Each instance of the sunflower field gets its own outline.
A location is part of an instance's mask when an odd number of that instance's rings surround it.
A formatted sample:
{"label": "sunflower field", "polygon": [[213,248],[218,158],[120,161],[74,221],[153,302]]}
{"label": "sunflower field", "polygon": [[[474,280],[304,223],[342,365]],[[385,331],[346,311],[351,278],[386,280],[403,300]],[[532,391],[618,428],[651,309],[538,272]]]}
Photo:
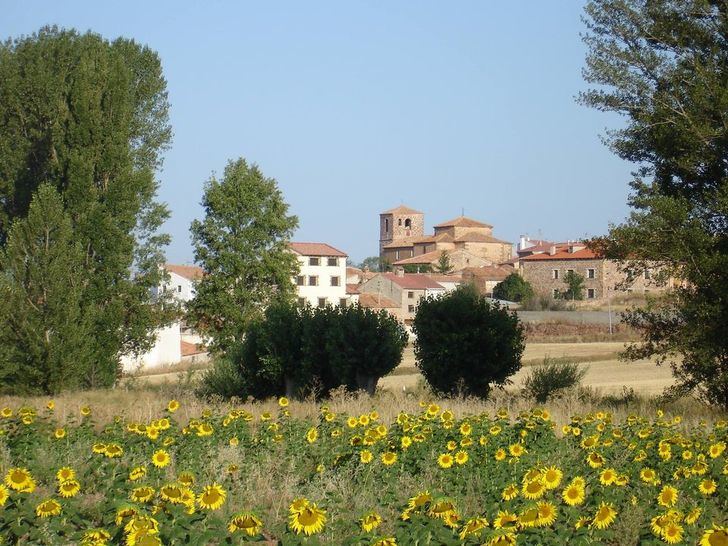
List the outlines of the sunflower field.
{"label": "sunflower field", "polygon": [[282,397],[273,411],[205,409],[192,416],[175,399],[163,404],[145,422],[119,416],[108,422],[96,422],[93,407],[81,406],[78,413],[57,418],[52,400],[44,407],[2,407],[0,415],[0,544],[159,546],[163,545],[272,544],[419,545],[610,544],[695,544],[713,546],[728,544],[728,427],[725,420],[687,424],[673,415],[629,415],[617,422],[609,412],[590,412],[557,424],[543,408],[511,415],[506,411],[459,416],[435,403],[420,403],[419,412],[403,412],[386,423],[375,409],[351,416],[322,405],[316,419],[295,417],[290,408],[295,404]]}

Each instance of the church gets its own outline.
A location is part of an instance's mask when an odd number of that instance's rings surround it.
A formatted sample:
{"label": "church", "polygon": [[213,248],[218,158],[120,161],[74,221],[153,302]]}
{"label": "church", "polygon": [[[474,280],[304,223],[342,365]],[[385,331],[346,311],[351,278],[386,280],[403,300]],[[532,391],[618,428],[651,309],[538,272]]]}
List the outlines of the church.
{"label": "church", "polygon": [[500,264],[512,259],[513,253],[513,244],[496,238],[492,234],[493,226],[464,216],[434,225],[434,234],[425,236],[424,231],[424,213],[403,205],[380,214],[380,236],[379,245],[380,257],[388,263],[396,267],[433,267],[437,265],[443,252],[446,252],[454,272],[458,272],[468,268],[489,266],[495,264]]}

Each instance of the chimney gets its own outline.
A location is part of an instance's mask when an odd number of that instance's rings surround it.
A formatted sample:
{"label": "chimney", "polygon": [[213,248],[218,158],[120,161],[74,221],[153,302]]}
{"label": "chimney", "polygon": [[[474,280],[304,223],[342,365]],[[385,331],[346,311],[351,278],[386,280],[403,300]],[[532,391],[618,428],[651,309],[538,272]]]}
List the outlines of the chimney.
{"label": "chimney", "polygon": [[396,276],[399,277],[404,277],[405,272],[403,267],[396,267],[394,271]]}
{"label": "chimney", "polygon": [[556,247],[555,245],[551,245],[549,249],[549,255],[553,256],[554,255],[556,254]]}

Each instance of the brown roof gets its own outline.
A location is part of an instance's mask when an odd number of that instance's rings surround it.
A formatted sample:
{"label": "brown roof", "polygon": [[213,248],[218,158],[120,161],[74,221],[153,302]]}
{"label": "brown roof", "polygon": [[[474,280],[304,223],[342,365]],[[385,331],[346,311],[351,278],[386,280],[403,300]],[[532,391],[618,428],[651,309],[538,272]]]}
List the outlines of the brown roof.
{"label": "brown roof", "polygon": [[517,253],[520,255],[525,255],[543,252],[548,252],[552,246],[555,246],[557,250],[568,247],[568,243],[557,243],[545,241],[533,246],[518,250]]}
{"label": "brown roof", "polygon": [[401,306],[392,300],[383,296],[377,294],[367,293],[361,293],[359,296],[359,303],[362,307],[378,309],[395,308],[400,308]]}
{"label": "brown roof", "polygon": [[385,273],[381,275],[402,287],[406,289],[415,289],[419,290],[430,289],[443,289],[442,286],[427,275],[421,274],[410,274],[398,275],[394,273]]}
{"label": "brown roof", "polygon": [[195,354],[204,353],[204,347],[196,344],[183,341],[181,341],[181,354],[184,358],[184,356],[190,356]]}
{"label": "brown roof", "polygon": [[349,295],[354,294],[358,294],[359,290],[358,289],[360,285],[355,283],[346,283],[346,294]]}
{"label": "brown roof", "polygon": [[360,275],[364,271],[361,269],[356,267],[348,266],[347,265],[346,270],[347,275],[352,275],[356,274]]}
{"label": "brown roof", "polygon": [[439,283],[462,283],[462,275],[458,274],[452,274],[448,275],[428,273],[427,276],[433,280]]}
{"label": "brown roof", "polygon": [[492,225],[486,224],[464,216],[461,216],[454,219],[438,224],[434,226],[435,228],[450,227],[493,227]]}
{"label": "brown roof", "polygon": [[454,242],[474,242],[493,243],[497,243],[512,244],[488,235],[476,232],[468,232],[461,236],[456,238]]}
{"label": "brown roof", "polygon": [[347,257],[347,254],[325,243],[292,242],[288,245],[293,251],[300,255],[307,256],[345,257]]}
{"label": "brown roof", "polygon": [[588,248],[584,248],[573,252],[568,252],[568,250],[559,250],[554,254],[552,255],[547,252],[543,253],[535,254],[521,258],[521,261],[535,261],[558,260],[562,260],[599,259],[600,257]]}
{"label": "brown roof", "polygon": [[497,280],[499,281],[504,279],[514,272],[512,267],[496,266],[485,266],[483,267],[469,267],[464,269],[463,272],[464,276],[470,275],[487,280]]}
{"label": "brown roof", "polygon": [[164,268],[169,272],[173,272],[182,277],[189,280],[198,280],[202,278],[204,274],[204,270],[200,267],[192,265],[185,265],[165,264]]}
{"label": "brown roof", "polygon": [[397,207],[380,213],[380,215],[389,214],[424,214],[421,212],[406,206],[401,205]]}
{"label": "brown roof", "polygon": [[407,265],[430,264],[436,263],[439,261],[442,251],[435,250],[430,252],[396,261],[393,265]]}

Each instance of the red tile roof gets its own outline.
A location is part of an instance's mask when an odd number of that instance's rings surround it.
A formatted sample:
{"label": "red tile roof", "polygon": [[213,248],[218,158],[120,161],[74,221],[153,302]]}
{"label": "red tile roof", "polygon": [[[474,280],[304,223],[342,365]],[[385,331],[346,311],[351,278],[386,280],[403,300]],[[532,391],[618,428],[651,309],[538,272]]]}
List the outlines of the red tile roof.
{"label": "red tile roof", "polygon": [[426,275],[422,274],[410,274],[398,275],[394,273],[385,273],[381,275],[390,280],[401,287],[407,289],[417,290],[434,289],[444,289],[441,285]]}
{"label": "red tile roof", "polygon": [[434,226],[435,228],[452,227],[493,227],[492,225],[486,224],[463,216],[461,216],[451,220],[441,223]]}
{"label": "red tile roof", "polygon": [[346,283],[346,293],[347,295],[358,294],[360,290],[358,290],[360,285],[355,283]]}
{"label": "red tile roof", "polygon": [[576,260],[599,259],[600,257],[588,248],[584,248],[573,252],[568,252],[568,250],[559,250],[554,254],[552,255],[547,252],[543,253],[535,254],[521,258],[521,261],[535,261],[558,260]]}
{"label": "red tile roof", "polygon": [[461,283],[463,279],[461,274],[452,274],[448,275],[429,273],[426,275],[433,280],[439,283]]}
{"label": "red tile roof", "polygon": [[393,265],[407,265],[430,264],[437,263],[440,258],[442,251],[435,250],[430,252],[396,261]]}
{"label": "red tile roof", "polygon": [[359,296],[359,304],[363,307],[376,309],[399,308],[401,307],[401,305],[388,298],[377,294],[367,293],[361,293]]}
{"label": "red tile roof", "polygon": [[293,251],[300,255],[307,256],[345,257],[347,257],[347,254],[325,243],[292,242],[288,245]]}
{"label": "red tile roof", "polygon": [[192,265],[185,265],[165,264],[164,268],[169,272],[173,272],[182,277],[189,280],[198,280],[202,278],[204,274],[204,270],[200,267]]}
{"label": "red tile roof", "polygon": [[203,346],[192,343],[181,341],[181,356],[189,356],[206,352]]}
{"label": "red tile roof", "polygon": [[406,206],[401,205],[397,207],[386,211],[380,214],[382,215],[387,214],[424,214],[421,212]]}

